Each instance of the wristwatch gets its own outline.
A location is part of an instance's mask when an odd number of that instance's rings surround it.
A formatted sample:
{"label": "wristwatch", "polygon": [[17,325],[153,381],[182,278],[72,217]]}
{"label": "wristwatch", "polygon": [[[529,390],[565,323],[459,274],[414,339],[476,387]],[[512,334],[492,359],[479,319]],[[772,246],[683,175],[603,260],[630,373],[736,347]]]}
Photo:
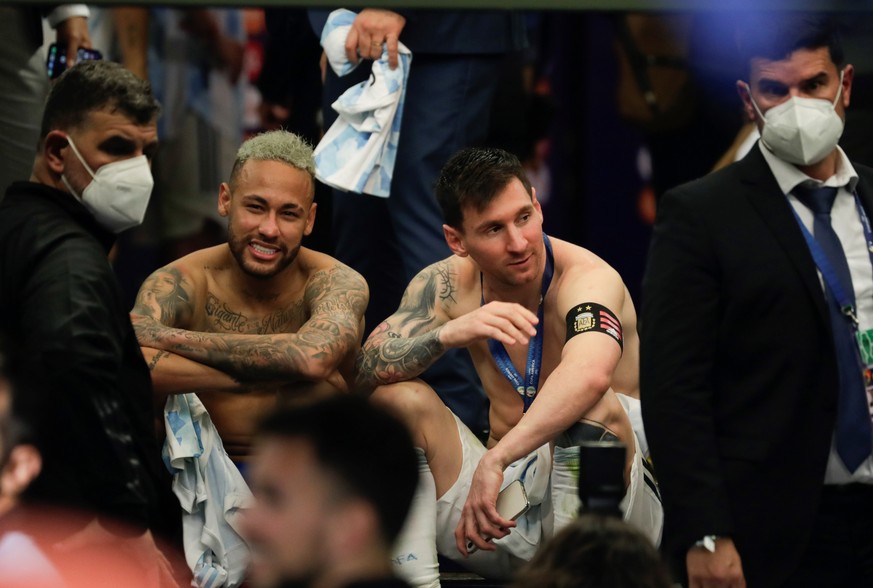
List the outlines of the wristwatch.
{"label": "wristwatch", "polygon": [[716,550],[716,542],[719,537],[716,535],[706,535],[701,539],[695,542],[694,545],[696,547],[702,547],[711,553],[714,553]]}

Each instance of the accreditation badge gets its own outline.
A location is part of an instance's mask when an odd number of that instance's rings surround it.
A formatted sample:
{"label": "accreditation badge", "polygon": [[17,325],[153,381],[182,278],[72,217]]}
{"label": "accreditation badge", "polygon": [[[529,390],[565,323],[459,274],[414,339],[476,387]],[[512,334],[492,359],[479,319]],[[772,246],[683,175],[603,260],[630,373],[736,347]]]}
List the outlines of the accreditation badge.
{"label": "accreditation badge", "polygon": [[864,331],[858,330],[856,333],[856,338],[863,366],[863,375],[865,386],[867,392],[868,408],[873,416],[873,329],[869,329]]}

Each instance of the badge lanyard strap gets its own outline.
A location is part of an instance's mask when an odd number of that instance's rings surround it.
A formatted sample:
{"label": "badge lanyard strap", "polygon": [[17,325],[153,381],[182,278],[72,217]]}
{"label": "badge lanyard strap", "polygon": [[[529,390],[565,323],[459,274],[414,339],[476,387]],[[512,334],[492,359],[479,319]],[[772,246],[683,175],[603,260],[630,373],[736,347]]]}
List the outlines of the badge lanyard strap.
{"label": "badge lanyard strap", "polygon": [[871,229],[871,225],[868,217],[861,203],[856,191],[853,193],[858,213],[861,220],[868,252],[871,262],[871,267],[873,267],[873,229]]}
{"label": "badge lanyard strap", "polygon": [[[821,247],[803,223],[792,206],[792,211],[803,233],[811,254],[828,288],[838,305],[842,314],[848,319],[854,332],[858,332],[858,321],[853,293],[847,293]],[[873,232],[871,228],[869,219],[856,192],[853,192],[857,211],[861,220],[869,257],[871,261],[871,268],[873,268]]]}
{"label": "badge lanyard strap", "polygon": [[[537,392],[542,357],[544,322],[544,299],[552,279],[554,268],[554,261],[552,249],[548,236],[543,232],[543,238],[547,256],[542,281],[540,302],[538,306],[537,314],[539,321],[536,331],[536,335],[530,340],[525,368],[525,375],[524,380],[513,364],[503,344],[495,339],[488,339],[489,350],[499,369],[515,388],[522,398],[525,413],[532,403]],[[483,286],[481,305],[485,304]]]}

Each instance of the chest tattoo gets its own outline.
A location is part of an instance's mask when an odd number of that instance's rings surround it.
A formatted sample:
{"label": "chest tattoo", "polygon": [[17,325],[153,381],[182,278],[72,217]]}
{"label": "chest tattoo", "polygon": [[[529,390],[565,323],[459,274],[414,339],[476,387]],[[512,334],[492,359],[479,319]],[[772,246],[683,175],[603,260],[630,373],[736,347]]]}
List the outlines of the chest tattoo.
{"label": "chest tattoo", "polygon": [[214,328],[218,332],[260,334],[266,334],[296,331],[305,320],[302,302],[298,302],[286,308],[279,309],[261,318],[254,318],[233,309],[226,303],[210,292],[207,296],[205,307],[206,314]]}

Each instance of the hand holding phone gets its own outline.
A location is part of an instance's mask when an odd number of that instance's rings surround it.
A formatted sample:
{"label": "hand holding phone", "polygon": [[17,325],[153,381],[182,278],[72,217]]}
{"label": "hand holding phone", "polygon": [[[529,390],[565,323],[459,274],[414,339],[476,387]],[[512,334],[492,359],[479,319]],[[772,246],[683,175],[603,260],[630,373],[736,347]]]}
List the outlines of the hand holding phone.
{"label": "hand holding phone", "polygon": [[[48,49],[46,65],[49,79],[53,80],[60,76],[68,67],[67,60],[67,48],[65,43],[52,43]],[[79,61],[102,59],[102,55],[98,50],[81,47],[79,47],[77,53],[77,60]]]}
{"label": "hand holding phone", "polygon": [[[512,521],[516,520],[530,509],[530,505],[524,486],[520,480],[515,480],[505,487],[498,495],[496,506],[499,515],[504,518]],[[468,555],[473,553],[479,549],[472,540],[468,539],[466,545]],[[491,542],[494,539],[489,537],[485,540]]]}

